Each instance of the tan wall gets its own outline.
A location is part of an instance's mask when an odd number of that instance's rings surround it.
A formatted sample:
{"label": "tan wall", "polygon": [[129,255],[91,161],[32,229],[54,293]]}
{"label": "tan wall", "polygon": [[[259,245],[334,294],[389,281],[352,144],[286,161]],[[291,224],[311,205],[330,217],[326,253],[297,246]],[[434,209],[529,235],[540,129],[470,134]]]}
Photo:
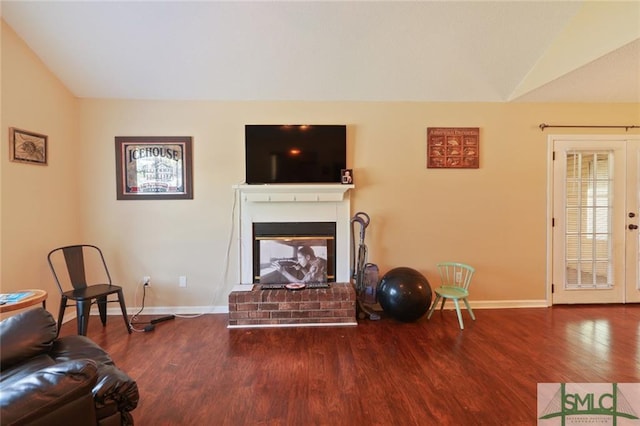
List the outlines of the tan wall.
{"label": "tan wall", "polygon": [[[3,279],[20,277],[17,271],[29,267],[44,270],[44,249],[79,238],[103,246],[115,279],[125,287],[128,306],[140,306],[139,282],[143,274],[153,277],[146,307],[225,306],[229,290],[239,278],[237,231],[231,234],[234,203],[233,185],[244,181],[243,144],[245,123],[336,123],[348,125],[348,164],[354,169],[356,189],[353,193],[353,211],[365,211],[372,216],[367,235],[370,261],[380,264],[382,273],[395,266],[409,266],[420,270],[435,284],[435,262],[455,259],[473,264],[478,269],[471,298],[482,301],[540,300],[545,298],[546,241],[547,137],[551,130],[540,132],[539,123],[637,123],[640,112],[638,104],[535,104],[298,102],[199,102],[85,99],[77,101],[80,113],[76,116],[72,99],[62,128],[25,123],[44,133],[56,133],[55,164],[32,172],[33,167],[11,165],[12,174],[25,173],[43,175],[34,183],[25,177],[29,190],[40,183],[57,188],[50,209],[58,212],[48,225],[38,223],[38,229],[63,222],[43,243],[39,232],[25,236],[5,230],[29,212],[11,202],[25,191],[16,191],[11,198],[4,195],[7,160],[3,158],[3,266],[8,260],[17,263]],[[162,136],[166,135],[192,136],[194,140],[194,201],[116,201],[114,136]],[[477,127],[481,128],[480,168],[475,170],[426,170],[426,127]],[[42,68],[35,60],[15,65],[14,74]],[[80,165],[73,173],[64,173],[57,168],[61,161]],[[189,277],[187,289],[177,287],[180,274]],[[9,125],[3,109],[3,130]],[[73,137],[77,117],[78,135]],[[12,112],[20,118],[27,113]],[[50,121],[61,126],[61,119]]]}
{"label": "tan wall", "polygon": [[[56,245],[79,241],[81,236],[82,220],[79,209],[80,201],[77,184],[80,177],[77,173],[80,157],[78,149],[78,101],[42,63],[4,21],[2,21],[2,64],[1,159],[0,163],[2,212],[1,219],[1,232],[0,283],[2,292],[13,291],[28,288],[43,288],[51,294],[48,304],[50,312],[57,312],[59,297],[46,262],[46,253]],[[9,127],[15,127],[47,135],[49,146],[48,166],[41,166],[9,162]]]}
{"label": "tan wall", "polygon": [[[417,268],[435,283],[434,264],[445,259],[469,262],[478,268],[472,296],[477,300],[540,300],[545,298],[547,137],[550,131],[540,132],[539,123],[602,123],[635,122],[638,114],[638,105],[584,105],[441,103],[165,102],[81,100],[84,175],[92,175],[83,188],[83,217],[90,218],[86,231],[89,238],[111,248],[119,263],[118,277],[131,284],[148,274],[154,278],[151,305],[224,305],[229,289],[238,279],[236,232],[233,237],[228,276],[224,274],[227,245],[229,241],[233,202],[232,185],[243,181],[243,130],[246,123],[344,123],[348,125],[349,165],[354,168],[356,189],[352,197],[354,212],[362,210],[372,215],[368,232],[369,260],[379,264],[383,272],[398,265]],[[194,137],[194,201],[117,201],[115,197],[114,136],[186,135]],[[481,127],[481,167],[476,170],[443,170],[425,169],[427,126]],[[178,275],[188,275],[188,290],[178,288]]]}

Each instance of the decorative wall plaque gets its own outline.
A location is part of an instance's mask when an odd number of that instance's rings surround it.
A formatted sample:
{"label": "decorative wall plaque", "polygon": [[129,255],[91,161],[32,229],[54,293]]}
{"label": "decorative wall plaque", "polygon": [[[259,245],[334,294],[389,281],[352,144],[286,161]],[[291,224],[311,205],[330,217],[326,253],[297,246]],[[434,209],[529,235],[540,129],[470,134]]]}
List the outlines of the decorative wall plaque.
{"label": "decorative wall plaque", "polygon": [[427,128],[427,168],[479,168],[479,128],[441,128]]}

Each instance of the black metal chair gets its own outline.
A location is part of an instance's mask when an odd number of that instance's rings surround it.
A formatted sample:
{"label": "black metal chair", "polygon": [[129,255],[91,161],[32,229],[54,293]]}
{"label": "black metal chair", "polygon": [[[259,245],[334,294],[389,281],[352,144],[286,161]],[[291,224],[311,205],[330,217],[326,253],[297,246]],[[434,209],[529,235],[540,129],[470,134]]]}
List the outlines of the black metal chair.
{"label": "black metal chair", "polygon": [[[47,256],[48,262],[57,284],[61,293],[61,300],[58,318],[58,333],[61,328],[65,311],[69,300],[75,301],[77,316],[77,327],[79,335],[86,335],[89,320],[90,310],[93,303],[97,304],[102,324],[106,327],[107,315],[107,303],[115,302],[119,303],[128,333],[132,333],[127,313],[122,288],[113,284],[102,251],[94,245],[72,245],[54,249]],[[117,295],[117,300],[108,300],[108,296],[113,294]]]}

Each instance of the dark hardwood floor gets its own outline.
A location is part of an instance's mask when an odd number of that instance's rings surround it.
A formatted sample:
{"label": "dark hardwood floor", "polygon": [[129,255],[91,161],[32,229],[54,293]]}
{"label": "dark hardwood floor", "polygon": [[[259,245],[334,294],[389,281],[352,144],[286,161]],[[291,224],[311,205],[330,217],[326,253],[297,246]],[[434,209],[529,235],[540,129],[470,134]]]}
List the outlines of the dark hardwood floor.
{"label": "dark hardwood floor", "polygon": [[[126,334],[121,318],[110,316],[105,329],[96,316],[91,318],[88,336],[109,351],[117,365],[138,381],[141,402],[133,414],[137,425],[536,425],[537,384],[548,382],[640,382],[640,305],[610,305],[605,306],[564,306],[545,309],[476,310],[477,321],[473,322],[465,312],[465,331],[459,331],[455,311],[436,312],[430,321],[423,319],[414,323],[400,323],[388,318],[378,321],[362,320],[357,327],[315,328],[226,329],[227,315],[206,315],[190,319],[181,318],[157,324],[154,332]],[[75,333],[75,322],[63,325],[61,335]]]}

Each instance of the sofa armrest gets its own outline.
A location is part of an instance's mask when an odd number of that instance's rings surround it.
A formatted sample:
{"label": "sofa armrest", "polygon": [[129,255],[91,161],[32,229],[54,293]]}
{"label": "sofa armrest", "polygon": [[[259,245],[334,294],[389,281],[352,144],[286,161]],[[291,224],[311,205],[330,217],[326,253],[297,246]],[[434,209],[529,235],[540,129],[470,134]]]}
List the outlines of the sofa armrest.
{"label": "sofa armrest", "polygon": [[96,416],[92,390],[98,378],[97,367],[93,361],[87,360],[76,360],[67,362],[44,368],[6,386],[0,386],[0,415],[3,425],[24,424],[44,425],[49,424],[95,424]]}
{"label": "sofa armrest", "polygon": [[24,360],[49,351],[57,334],[57,328],[55,320],[50,313],[43,308],[39,307],[25,311],[4,320],[0,322],[0,344],[3,348],[0,352],[0,368],[3,370],[15,364]]}
{"label": "sofa armrest", "polygon": [[139,393],[136,381],[131,378],[124,372],[113,365],[98,365],[98,379],[93,391],[94,398],[96,409],[98,413],[98,418],[101,418],[101,412],[107,413],[113,406],[117,407],[117,410],[123,413],[131,411],[137,407],[139,400]]}
{"label": "sofa armrest", "polygon": [[98,378],[93,390],[94,399],[97,418],[101,421],[111,417],[118,413],[121,417],[121,424],[133,424],[129,412],[135,409],[139,400],[138,384],[124,372],[116,367],[108,353],[103,350],[100,346],[85,336],[71,335],[56,339],[49,355],[57,362],[67,361],[82,358],[92,359],[98,366]]}

